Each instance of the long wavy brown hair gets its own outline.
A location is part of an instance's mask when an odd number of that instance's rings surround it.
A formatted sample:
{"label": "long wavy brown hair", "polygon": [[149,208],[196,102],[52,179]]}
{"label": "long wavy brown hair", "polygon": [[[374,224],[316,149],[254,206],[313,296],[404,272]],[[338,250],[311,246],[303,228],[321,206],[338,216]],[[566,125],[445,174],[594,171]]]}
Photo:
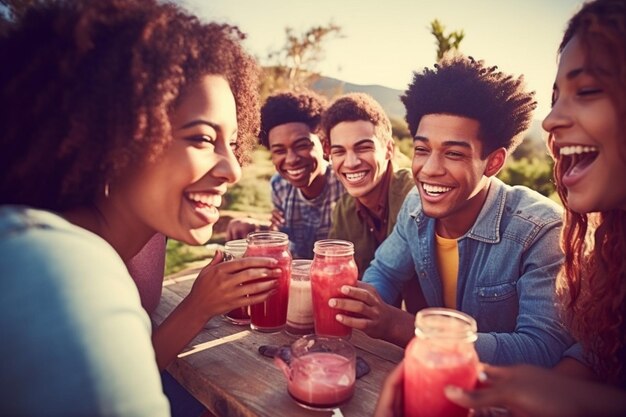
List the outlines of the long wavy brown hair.
{"label": "long wavy brown hair", "polygon": [[44,0],[36,2],[0,39],[0,138],[0,204],[21,204],[57,211],[90,204],[108,183],[122,177],[129,167],[157,158],[172,139],[169,117],[184,89],[206,75],[223,75],[228,81],[236,102],[238,129],[238,157],[241,161],[256,140],[259,123],[258,94],[258,68],[255,60],[242,49],[243,34],[234,26],[202,22],[173,4],[152,0]]}
{"label": "long wavy brown hair", "polygon": [[[553,149],[556,158],[555,177],[557,188],[566,209],[561,243],[565,254],[565,263],[558,280],[558,293],[563,306],[566,322],[573,335],[582,345],[591,364],[602,379],[622,386],[626,386],[626,212],[619,208],[597,213],[576,213],[568,208],[567,190],[562,183],[564,169],[558,156]],[[586,66],[608,93],[617,111],[619,127],[622,135],[621,155],[626,161],[626,2],[622,0],[599,0],[585,4],[570,21],[559,49],[560,54],[573,36],[579,37],[585,51]],[[609,62],[610,72],[598,68],[599,62]],[[622,182],[616,180],[614,186],[624,186]]]}

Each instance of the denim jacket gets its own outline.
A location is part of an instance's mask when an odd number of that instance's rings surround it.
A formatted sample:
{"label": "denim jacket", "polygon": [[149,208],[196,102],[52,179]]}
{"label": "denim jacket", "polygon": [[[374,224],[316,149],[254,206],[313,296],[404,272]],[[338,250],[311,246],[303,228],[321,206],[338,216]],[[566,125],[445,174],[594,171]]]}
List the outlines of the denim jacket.
{"label": "denim jacket", "polygon": [[[481,361],[494,364],[526,363],[549,367],[557,363],[565,349],[574,342],[559,320],[555,300],[555,279],[564,258],[559,244],[562,210],[556,203],[525,187],[511,187],[493,177],[486,200],[475,223],[465,235],[458,239],[459,261],[456,308],[476,318],[479,333],[476,348]],[[444,304],[441,279],[436,265],[435,220],[422,213],[421,200],[416,189],[408,194],[401,209],[393,232],[378,249],[371,265],[365,272],[363,279],[375,287],[385,302],[390,303],[396,298],[404,282],[417,276],[428,306],[441,308]]]}

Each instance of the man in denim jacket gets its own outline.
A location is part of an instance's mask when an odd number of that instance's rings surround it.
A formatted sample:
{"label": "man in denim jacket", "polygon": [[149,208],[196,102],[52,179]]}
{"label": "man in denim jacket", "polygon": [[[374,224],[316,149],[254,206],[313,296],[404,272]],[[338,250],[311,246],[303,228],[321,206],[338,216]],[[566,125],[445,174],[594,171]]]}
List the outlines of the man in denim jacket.
{"label": "man in denim jacket", "polygon": [[476,319],[479,333],[476,347],[481,361],[494,364],[528,363],[545,366],[555,365],[572,340],[559,321],[554,298],[555,279],[563,259],[559,246],[561,210],[556,203],[525,187],[509,187],[495,177],[527,128],[536,103],[532,93],[524,92],[522,78],[515,79],[470,58],[456,57],[415,75],[412,83],[402,98],[407,110],[407,119],[414,141],[413,174],[417,187],[407,195],[392,233],[381,245],[358,287],[342,287],[346,299],[330,299],[330,305],[346,312],[336,315],[340,322],[402,346],[413,337],[413,315],[389,305],[407,280],[418,279],[428,307],[446,307],[463,311]]}

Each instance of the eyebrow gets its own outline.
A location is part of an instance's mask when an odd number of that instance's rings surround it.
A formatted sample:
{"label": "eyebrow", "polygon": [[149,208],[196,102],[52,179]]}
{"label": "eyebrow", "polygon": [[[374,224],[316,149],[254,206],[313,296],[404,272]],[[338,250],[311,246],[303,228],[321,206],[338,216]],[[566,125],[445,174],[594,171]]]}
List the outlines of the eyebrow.
{"label": "eyebrow", "polygon": [[572,70],[567,73],[566,76],[567,79],[570,80],[585,72],[585,69],[581,67]]}
{"label": "eyebrow", "polygon": [[213,129],[221,131],[222,129],[219,125],[213,122],[208,121],[201,119],[196,119],[186,123],[178,128],[178,130],[187,129],[200,125],[205,125],[213,128]]}
{"label": "eyebrow", "polygon": [[[360,140],[353,145],[353,147],[355,147],[368,143],[374,143],[374,139],[372,138],[368,138]],[[331,149],[334,148],[344,148],[343,146],[339,145],[331,145]]]}
{"label": "eyebrow", "polygon": [[[586,71],[584,67],[580,67],[570,70],[565,76],[565,78],[569,81],[585,73]],[[558,90],[558,86],[555,80],[552,87],[553,91]]]}
{"label": "eyebrow", "polygon": [[[292,146],[296,146],[303,142],[306,142],[307,144],[311,144],[314,142],[308,137],[302,137],[298,139],[292,144]],[[270,149],[273,148],[282,148],[286,147],[285,145],[278,143],[280,144],[276,144],[270,145]]]}
{"label": "eyebrow", "polygon": [[[457,146],[466,148],[471,150],[471,146],[468,142],[462,141],[449,140],[443,142],[443,146],[447,146],[448,147],[453,146]],[[416,135],[414,138],[414,141],[419,141],[428,143],[429,139],[425,137]]]}

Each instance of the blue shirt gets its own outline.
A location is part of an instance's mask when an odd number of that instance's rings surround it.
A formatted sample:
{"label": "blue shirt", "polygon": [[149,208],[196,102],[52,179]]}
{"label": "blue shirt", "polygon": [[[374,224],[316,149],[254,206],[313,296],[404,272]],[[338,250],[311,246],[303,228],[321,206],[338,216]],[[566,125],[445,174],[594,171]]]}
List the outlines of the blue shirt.
{"label": "blue shirt", "polygon": [[[456,307],[476,319],[479,333],[476,348],[481,361],[492,364],[528,363],[547,367],[556,364],[564,350],[574,342],[558,318],[555,302],[555,280],[563,260],[559,244],[562,210],[556,203],[525,187],[511,187],[493,178],[484,204],[475,223],[465,235],[458,239],[459,261]],[[423,214],[418,190],[413,190],[408,195],[399,213],[397,223],[392,233],[379,248],[371,265],[365,272],[363,280],[373,285],[388,304],[398,296],[404,282],[417,276],[427,303],[431,307],[444,307],[442,284],[436,264],[435,220]]]}
{"label": "blue shirt", "polygon": [[163,393],[150,337],[151,327],[147,314],[141,307],[137,290],[122,261],[112,247],[100,237],[74,225],[49,212],[13,206],[0,206],[0,275],[3,281],[0,296],[0,358],[0,415],[59,416],[169,416],[169,405]]}
{"label": "blue shirt", "polygon": [[300,189],[295,187],[277,173],[273,175],[270,182],[272,191],[272,201],[275,208],[283,212],[285,223],[280,231],[287,233],[289,237],[289,248],[294,259],[312,259],[314,242],[319,239],[327,239],[331,224],[331,216],[334,205],[345,191],[343,186],[334,173],[329,163],[325,170],[326,186],[319,196],[309,200],[302,193]]}

